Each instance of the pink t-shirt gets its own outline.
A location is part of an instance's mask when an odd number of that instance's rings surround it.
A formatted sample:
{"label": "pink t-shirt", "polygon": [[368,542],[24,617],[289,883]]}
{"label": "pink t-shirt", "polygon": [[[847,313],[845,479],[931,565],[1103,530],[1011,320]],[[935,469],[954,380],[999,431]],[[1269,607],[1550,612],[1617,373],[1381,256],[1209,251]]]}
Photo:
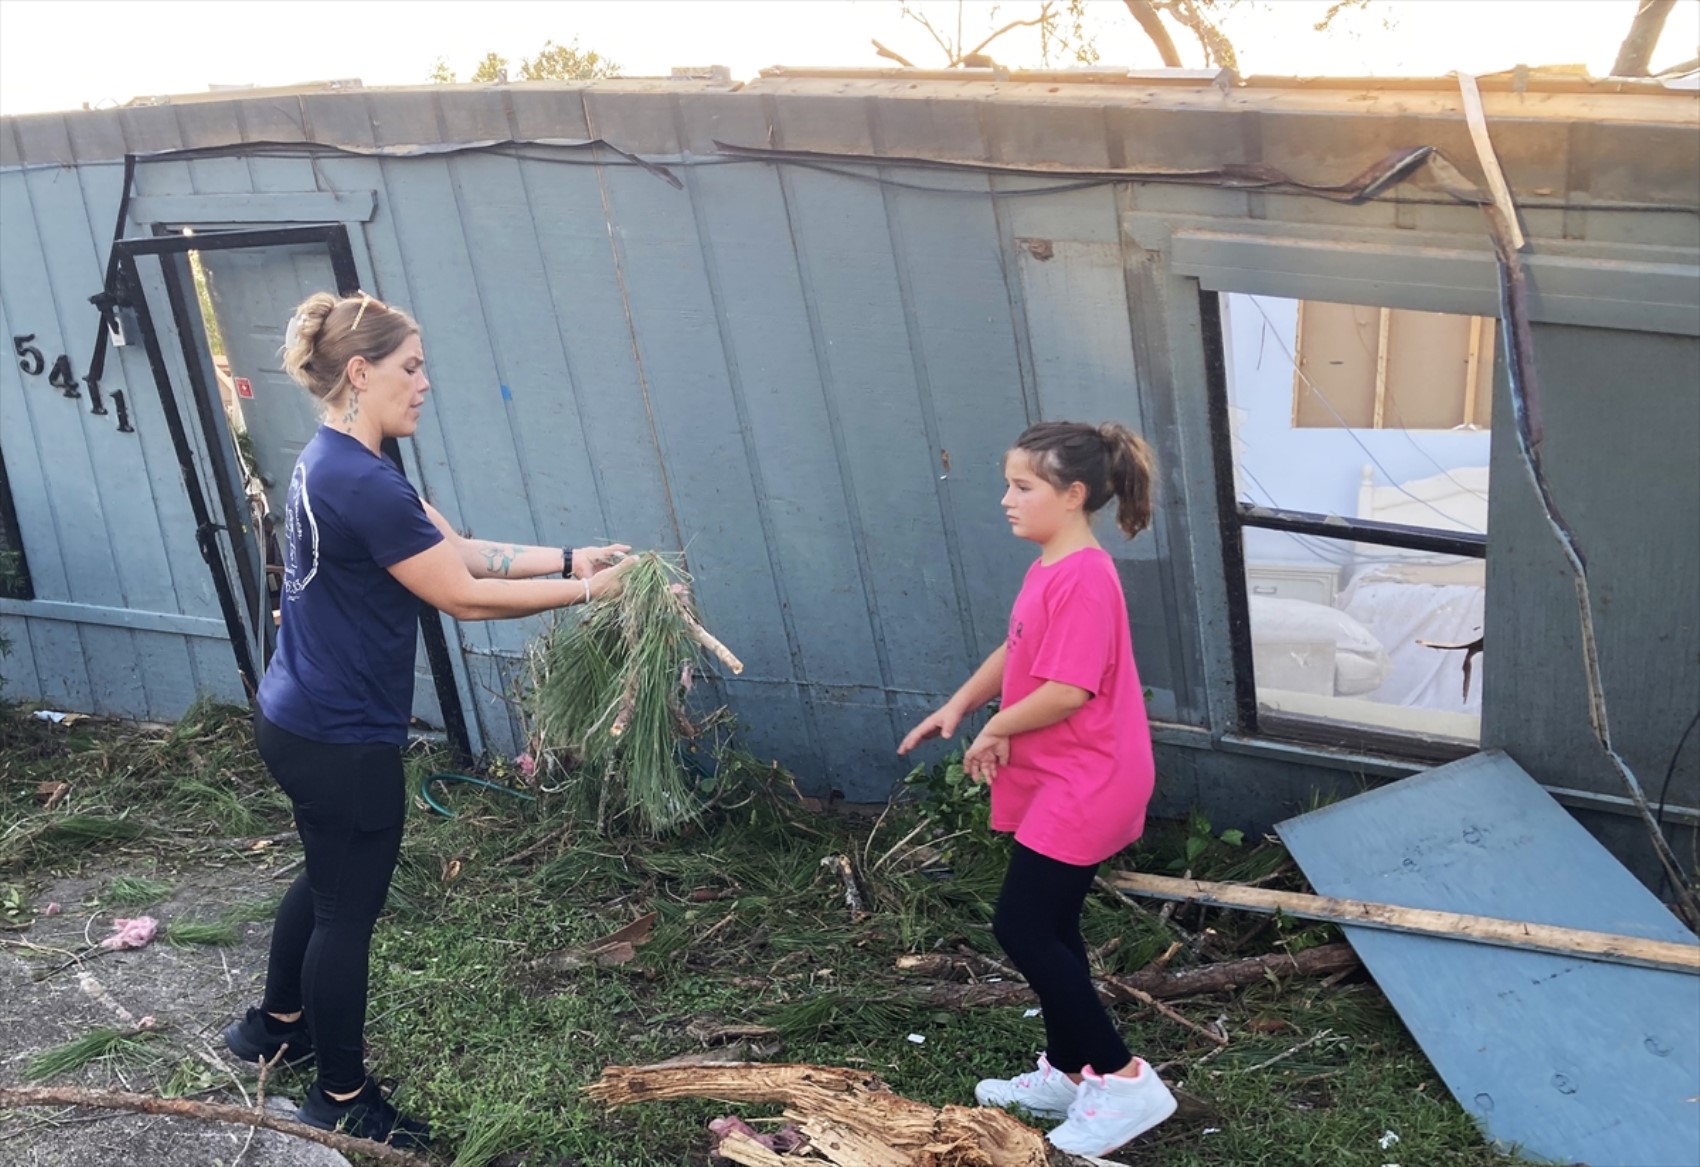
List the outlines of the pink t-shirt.
{"label": "pink t-shirt", "polygon": [[1089,546],[1049,565],[1033,563],[1011,612],[1002,689],[1002,708],[1008,709],[1050,680],[1082,688],[1094,696],[1061,723],[1011,737],[1009,764],[1000,767],[991,787],[991,826],[996,830],[1014,833],[1018,842],[1057,861],[1078,865],[1098,864],[1140,838],[1154,782],[1154,762],[1143,691],[1134,663],[1125,597],[1111,557],[1103,549]]}

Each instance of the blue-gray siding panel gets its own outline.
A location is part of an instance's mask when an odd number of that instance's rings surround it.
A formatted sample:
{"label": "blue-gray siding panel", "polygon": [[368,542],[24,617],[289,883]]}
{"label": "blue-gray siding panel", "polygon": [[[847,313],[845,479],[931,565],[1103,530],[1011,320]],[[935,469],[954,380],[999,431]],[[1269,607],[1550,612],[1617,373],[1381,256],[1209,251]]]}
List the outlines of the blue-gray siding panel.
{"label": "blue-gray siding panel", "polygon": [[[1448,940],[1347,927],[1347,935],[1459,1103],[1482,1123],[1490,1138],[1557,1161],[1676,1167],[1700,1165],[1700,1109],[1692,1100],[1700,1083],[1700,981],[1693,976]],[[1319,894],[1693,944],[1696,938],[1510,758],[1495,750],[1279,824],[1280,835]]]}

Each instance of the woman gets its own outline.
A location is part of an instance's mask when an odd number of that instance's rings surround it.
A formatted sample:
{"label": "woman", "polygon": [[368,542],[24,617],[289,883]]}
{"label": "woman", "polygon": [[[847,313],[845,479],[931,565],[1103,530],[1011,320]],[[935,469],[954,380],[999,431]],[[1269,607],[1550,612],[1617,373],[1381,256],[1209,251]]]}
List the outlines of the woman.
{"label": "woman", "polygon": [[276,917],[263,1002],[225,1030],[226,1046],[246,1061],[318,1058],[317,1076],[297,1114],[309,1126],[421,1148],[429,1141],[426,1124],[398,1113],[365,1072],[363,1042],[370,940],[399,855],[404,809],[402,758],[413,695],[416,630],[421,600],[461,620],[521,617],[614,594],[620,588],[625,544],[567,550],[463,539],[381,453],[382,441],[414,434],[429,387],[418,325],[404,312],[363,295],[341,299],[319,292],[300,305],[286,332],[284,368],[320,402],[325,421],[301,453],[291,478],[285,517],[285,568],[277,649],[259,688],[255,740],[268,769],[291,800],[305,852],[305,869],[286,894]]}

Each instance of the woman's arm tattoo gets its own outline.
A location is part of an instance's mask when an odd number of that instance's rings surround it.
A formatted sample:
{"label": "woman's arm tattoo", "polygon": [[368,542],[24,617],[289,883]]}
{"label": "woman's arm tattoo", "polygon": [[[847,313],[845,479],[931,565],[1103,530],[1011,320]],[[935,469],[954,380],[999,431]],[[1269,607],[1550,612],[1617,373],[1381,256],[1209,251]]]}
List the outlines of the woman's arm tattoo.
{"label": "woman's arm tattoo", "polygon": [[479,554],[484,558],[487,569],[492,575],[508,576],[520,548],[514,545],[503,546],[486,545],[479,548]]}

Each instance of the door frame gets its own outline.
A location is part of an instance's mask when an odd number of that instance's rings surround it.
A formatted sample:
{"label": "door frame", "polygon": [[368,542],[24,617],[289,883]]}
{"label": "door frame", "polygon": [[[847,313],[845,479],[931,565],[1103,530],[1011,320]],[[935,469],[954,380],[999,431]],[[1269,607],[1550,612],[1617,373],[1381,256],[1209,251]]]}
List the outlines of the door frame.
{"label": "door frame", "polygon": [[[359,292],[359,279],[347,226],[340,224],[199,230],[190,236],[156,225],[154,236],[116,239],[113,252],[118,269],[118,302],[133,310],[190,501],[200,550],[209,567],[239,671],[251,702],[256,698],[259,677],[238,599],[238,586],[250,609],[265,598],[264,579],[255,573],[239,541],[252,535],[245,498],[240,496],[232,446],[222,439],[221,412],[197,343],[200,321],[198,305],[192,305],[187,256],[189,252],[248,249],[317,243],[326,249],[340,296]],[[215,521],[202,488],[200,471],[140,276],[140,260],[151,256],[159,262],[173,324],[179,336],[196,420],[204,437],[223,523]],[[440,611],[422,602],[419,623],[448,741],[464,758],[472,751]],[[398,441],[386,437],[381,450],[405,478],[406,474]],[[239,579],[232,581],[219,540],[221,533],[228,545]]]}

